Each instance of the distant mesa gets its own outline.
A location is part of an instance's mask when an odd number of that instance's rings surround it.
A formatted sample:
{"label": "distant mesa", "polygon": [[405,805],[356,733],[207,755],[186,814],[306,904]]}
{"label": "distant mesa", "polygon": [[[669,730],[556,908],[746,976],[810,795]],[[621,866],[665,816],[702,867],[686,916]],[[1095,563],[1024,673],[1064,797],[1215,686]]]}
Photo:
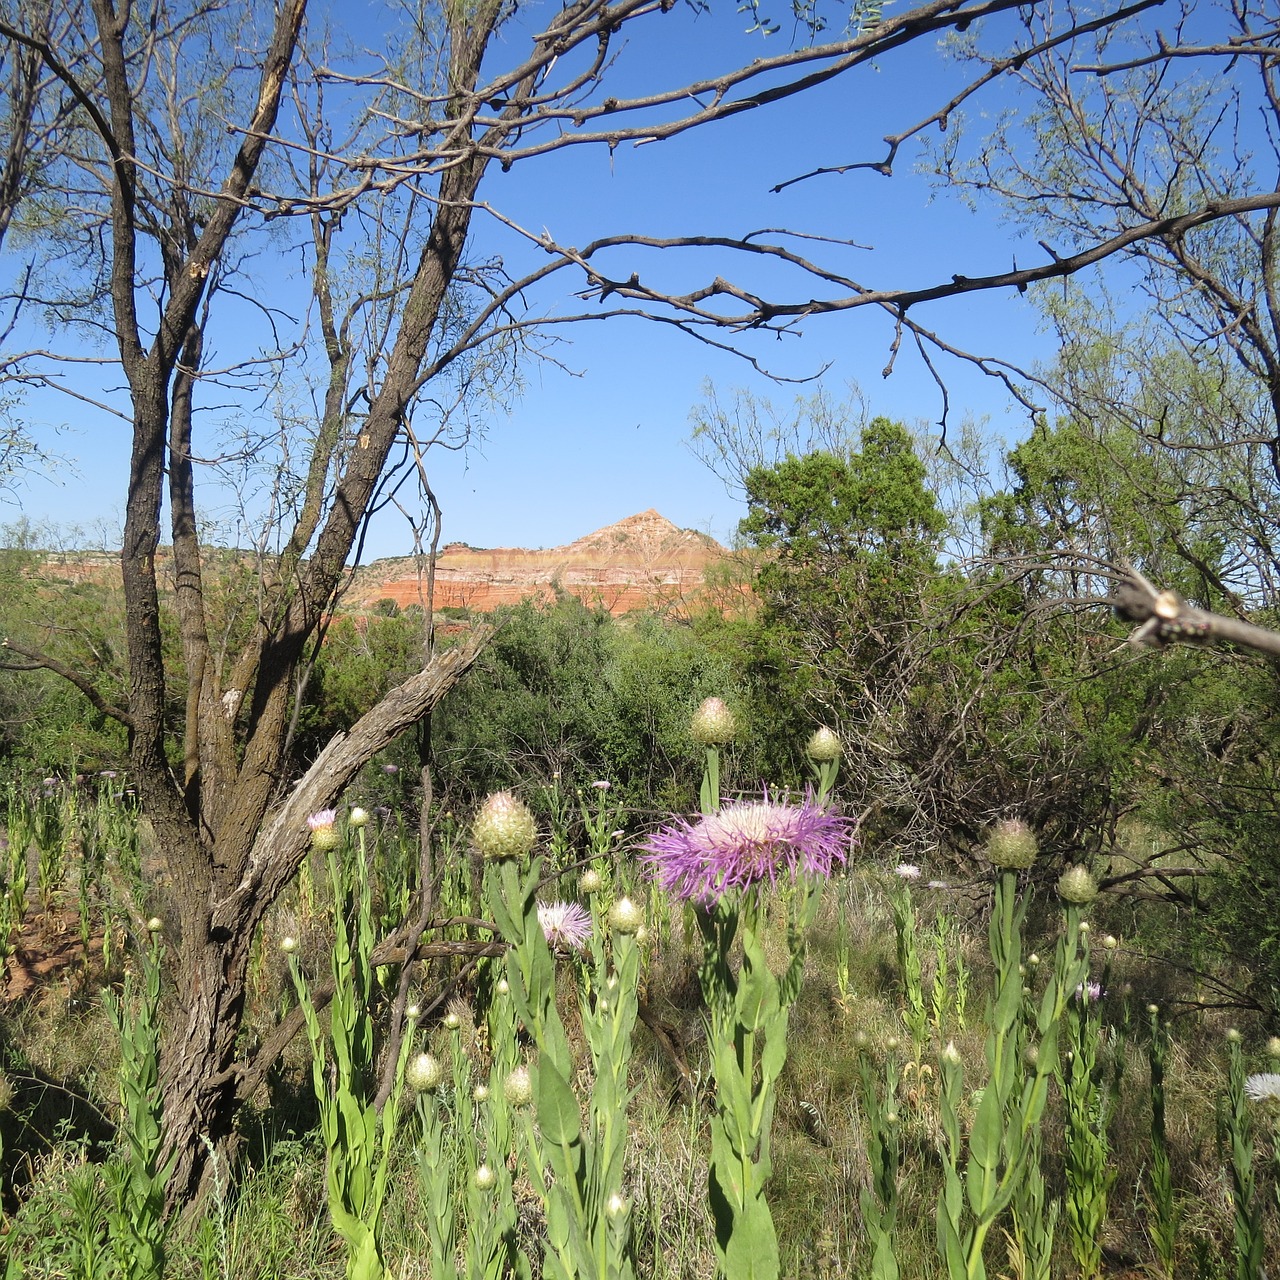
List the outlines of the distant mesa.
{"label": "distant mesa", "polygon": [[[703,592],[707,570],[730,554],[707,534],[678,528],[652,508],[606,526],[565,546],[544,550],[513,548],[483,549],[456,542],[443,546],[437,559],[433,608],[484,612],[527,599],[552,601],[558,593],[574,595],[590,606],[600,606],[615,615],[646,608],[690,605]],[[366,613],[388,599],[401,608],[425,604],[426,576],[417,561],[411,558],[379,560],[360,569],[341,606],[343,612]]]}
{"label": "distant mesa", "polygon": [[[646,608],[685,610],[705,606],[707,570],[729,558],[730,553],[710,535],[679,528],[652,509],[610,524],[565,546],[545,550],[476,548],[462,542],[447,543],[439,553],[435,575],[434,610],[482,613],[527,599],[551,602],[559,593],[575,596],[591,607],[602,607],[615,616]],[[358,568],[337,612],[359,616],[389,611],[388,600],[399,609],[426,605],[426,565],[411,557],[379,560]],[[46,582],[120,584],[119,553],[93,552],[46,553],[39,574]],[[172,549],[162,546],[155,555],[163,589],[172,590]]]}

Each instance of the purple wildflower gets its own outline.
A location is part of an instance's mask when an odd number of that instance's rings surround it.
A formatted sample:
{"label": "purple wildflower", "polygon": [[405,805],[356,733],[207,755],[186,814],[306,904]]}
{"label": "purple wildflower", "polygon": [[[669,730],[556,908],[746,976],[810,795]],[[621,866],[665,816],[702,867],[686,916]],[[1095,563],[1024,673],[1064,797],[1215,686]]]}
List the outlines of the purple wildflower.
{"label": "purple wildflower", "polygon": [[1088,981],[1077,986],[1075,994],[1076,998],[1087,1003],[1095,1003],[1103,998],[1106,993],[1097,981]]}
{"label": "purple wildflower", "polygon": [[853,836],[850,822],[807,801],[797,807],[768,800],[730,804],[692,824],[680,818],[649,838],[643,860],[651,866],[660,887],[680,897],[705,902],[716,901],[726,890],[776,881],[781,871],[793,876],[799,871],[829,877],[835,864],[846,862]]}
{"label": "purple wildflower", "polygon": [[551,948],[580,949],[592,934],[592,923],[590,915],[580,904],[557,901],[549,904],[539,904],[537,908],[538,921]]}
{"label": "purple wildflower", "polygon": [[337,815],[335,809],[328,809],[315,812],[307,818],[307,824],[310,830],[314,832],[318,830],[332,828],[335,824]]}
{"label": "purple wildflower", "polygon": [[398,774],[400,767],[392,763],[387,763],[382,766],[382,770],[386,775],[391,776]]}
{"label": "purple wildflower", "polygon": [[607,792],[611,787],[611,783],[605,780],[592,781],[591,786],[595,789],[602,792]]}

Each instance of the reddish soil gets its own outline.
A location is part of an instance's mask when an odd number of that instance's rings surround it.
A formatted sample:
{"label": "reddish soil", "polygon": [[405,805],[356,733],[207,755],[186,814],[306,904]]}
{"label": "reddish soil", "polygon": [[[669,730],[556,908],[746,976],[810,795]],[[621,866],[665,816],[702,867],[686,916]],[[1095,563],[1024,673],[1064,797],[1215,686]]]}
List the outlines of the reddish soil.
{"label": "reddish soil", "polygon": [[[0,987],[0,1005],[22,1000],[62,980],[70,981],[84,971],[85,949],[80,937],[78,911],[54,908],[50,913],[29,912],[21,928],[11,939],[14,949],[7,962]],[[89,940],[89,964],[100,970],[103,941],[99,932]]]}

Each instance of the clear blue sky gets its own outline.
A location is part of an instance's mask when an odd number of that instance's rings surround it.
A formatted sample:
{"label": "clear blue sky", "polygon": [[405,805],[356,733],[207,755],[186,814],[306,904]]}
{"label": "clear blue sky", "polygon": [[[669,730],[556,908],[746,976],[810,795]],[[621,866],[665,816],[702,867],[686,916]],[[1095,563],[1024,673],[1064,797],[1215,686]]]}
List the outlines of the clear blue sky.
{"label": "clear blue sky", "polygon": [[[867,284],[914,285],[1008,269],[1016,252],[1023,265],[1040,260],[1041,250],[1019,244],[991,210],[977,215],[911,172],[914,151],[906,150],[891,181],[869,172],[817,179],[772,195],[771,186],[817,165],[880,157],[882,135],[912,122],[938,104],[961,72],[932,49],[922,47],[771,111],[754,112],[664,143],[616,151],[573,149],[492,173],[481,195],[525,225],[572,244],[623,230],[657,235],[742,233],[762,227],[785,227],[855,240],[869,249],[845,254],[845,265]],[[462,455],[437,454],[431,480],[444,510],[444,538],[485,546],[555,546],[642,509],[654,507],[677,524],[730,538],[742,511],[686,448],[690,414],[708,378],[724,391],[742,385],[777,402],[807,390],[770,383],[744,363],[658,326],[628,321],[577,326],[555,353],[570,373],[544,362],[525,365],[525,388],[510,412],[491,415],[482,438]],[[127,425],[86,407],[47,396],[31,396],[22,410],[33,423],[65,428],[47,444],[67,460],[50,478],[33,477],[15,494],[22,513],[39,522],[121,524],[128,445]],[[860,382],[874,410],[913,421],[938,419],[941,397],[920,362],[905,348],[893,378],[881,381],[892,331],[883,315],[864,311],[808,321],[799,342],[759,341],[754,348],[778,373],[803,378],[830,364],[824,383],[837,392],[849,380]],[[756,55],[760,38],[743,35],[744,19],[731,11],[699,16],[682,6],[633,37],[621,71],[632,85],[691,75],[707,49],[717,59]],[[955,342],[1020,362],[1050,356],[1028,300],[1010,294],[975,297],[922,309],[917,317]],[[944,365],[954,417],[990,415],[997,431],[1016,438],[1025,431],[1025,416],[994,381],[953,363]],[[376,524],[364,558],[405,554],[411,545],[401,519],[392,515]],[[473,253],[501,251],[515,267],[523,250],[491,223],[480,226]],[[536,300],[548,312],[580,309],[582,304],[551,291]],[[682,278],[701,283],[728,265],[717,261]],[[15,517],[17,507],[0,508],[0,521]],[[771,52],[785,36],[775,36],[760,51]]]}

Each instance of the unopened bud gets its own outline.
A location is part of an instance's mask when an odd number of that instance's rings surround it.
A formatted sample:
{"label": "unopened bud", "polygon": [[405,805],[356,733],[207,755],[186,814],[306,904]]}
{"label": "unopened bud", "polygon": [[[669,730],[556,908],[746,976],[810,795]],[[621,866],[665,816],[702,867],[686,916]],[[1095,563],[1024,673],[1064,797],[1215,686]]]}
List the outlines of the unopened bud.
{"label": "unopened bud", "polygon": [[369,820],[369,815],[367,811],[360,807],[355,807],[350,812],[348,819],[348,826],[358,829],[366,826]]}
{"label": "unopened bud", "polygon": [[616,900],[610,911],[608,919],[612,928],[620,934],[635,935],[643,925],[643,913],[640,907],[626,897]]}
{"label": "unopened bud", "polygon": [[531,852],[536,838],[536,823],[532,813],[525,804],[508,791],[500,791],[490,795],[478,814],[472,826],[472,839],[484,858],[493,861],[525,858]]}
{"label": "unopened bud", "polygon": [[840,741],[834,732],[824,726],[816,730],[810,738],[806,747],[806,754],[809,759],[819,763],[833,761],[839,759],[842,751]]}
{"label": "unopened bud", "polygon": [[521,1108],[528,1106],[532,1100],[532,1086],[530,1072],[526,1066],[518,1066],[507,1077],[504,1087],[505,1098],[512,1107]]}
{"label": "unopened bud", "polygon": [[280,950],[286,955],[293,955],[298,949],[298,941],[295,937],[286,935],[280,940]]}
{"label": "unopened bud", "polygon": [[476,1188],[481,1191],[491,1190],[496,1185],[496,1172],[487,1164],[480,1164],[473,1175],[473,1181]]}
{"label": "unopened bud", "polygon": [[730,742],[735,737],[736,723],[734,715],[721,699],[712,697],[704,700],[692,717],[690,727],[691,735],[695,741],[708,746]]}
{"label": "unopened bud", "polygon": [[1019,870],[1029,868],[1035,860],[1038,850],[1037,840],[1031,829],[1023,820],[1009,819],[996,824],[988,840],[987,855],[992,864],[1002,869]]}
{"label": "unopened bud", "polygon": [[579,889],[583,896],[590,896],[600,892],[603,887],[603,878],[599,872],[594,869],[585,870],[579,880]]}
{"label": "unopened bud", "polygon": [[1089,870],[1080,864],[1067,868],[1058,880],[1057,887],[1058,896],[1068,903],[1078,905],[1087,905],[1096,899],[1098,891],[1097,884]]}
{"label": "unopened bud", "polygon": [[429,1053],[423,1052],[411,1059],[406,1069],[405,1078],[410,1087],[419,1092],[432,1093],[438,1088],[442,1077],[442,1067],[438,1059]]}

